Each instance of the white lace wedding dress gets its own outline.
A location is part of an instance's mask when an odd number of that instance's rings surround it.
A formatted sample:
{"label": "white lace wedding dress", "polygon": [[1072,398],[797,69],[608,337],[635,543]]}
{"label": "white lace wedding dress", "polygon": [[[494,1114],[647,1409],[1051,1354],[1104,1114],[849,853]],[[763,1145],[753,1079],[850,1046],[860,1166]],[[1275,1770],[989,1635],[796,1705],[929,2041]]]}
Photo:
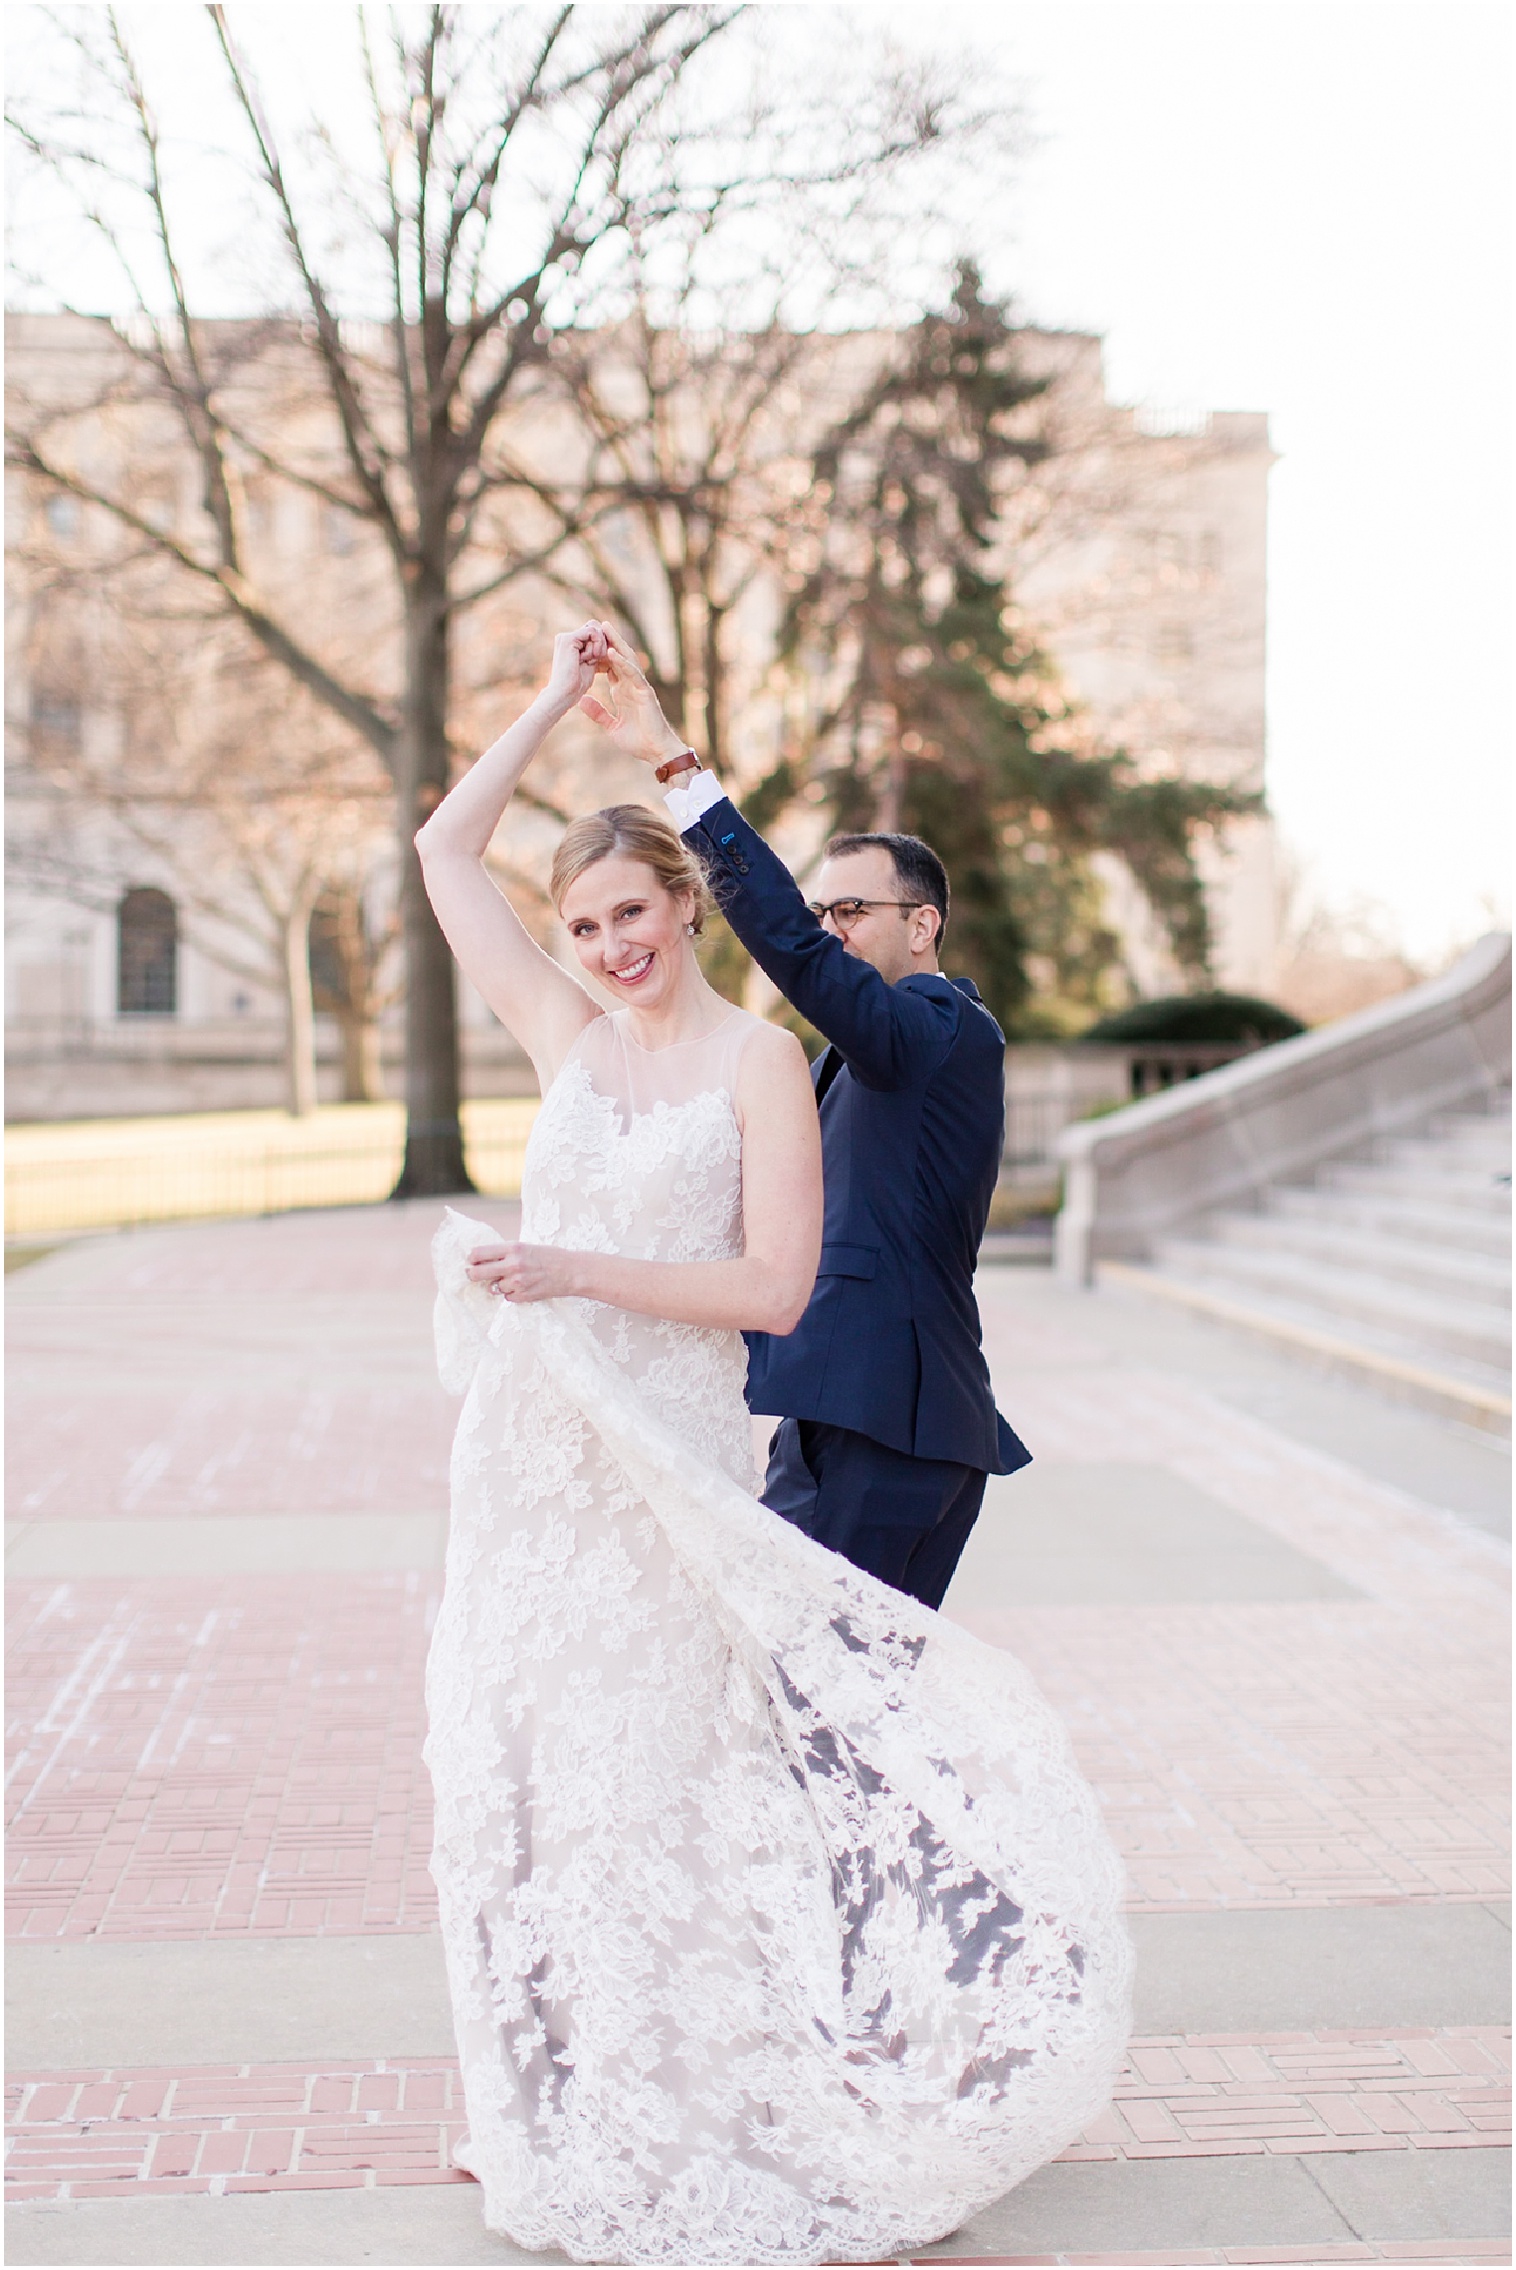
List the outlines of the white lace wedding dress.
{"label": "white lace wedding dress", "polygon": [[[467,1394],[454,1449],[447,1577],[427,1678],[437,1885],[470,2132],[458,2158],[483,2183],[485,2222],[520,2245],[598,2263],[807,2263],[887,2257],[941,2237],[1067,2144],[1106,2099],[1127,2037],[1130,1955],[1118,1912],[1119,1865],[1061,1727],[1017,1663],[812,1542],[756,1502],[741,1336],[642,1318],[579,1300],[513,1307],[469,1283],[466,1252],[497,1234],[451,1211],[436,1240],[439,1360],[445,1384]],[[547,1094],[527,1151],[523,1239],[678,1262],[741,1251],[736,1062],[756,1021],[737,1011],[709,1038],[650,1054],[632,1042],[623,1012],[593,1022]]]}

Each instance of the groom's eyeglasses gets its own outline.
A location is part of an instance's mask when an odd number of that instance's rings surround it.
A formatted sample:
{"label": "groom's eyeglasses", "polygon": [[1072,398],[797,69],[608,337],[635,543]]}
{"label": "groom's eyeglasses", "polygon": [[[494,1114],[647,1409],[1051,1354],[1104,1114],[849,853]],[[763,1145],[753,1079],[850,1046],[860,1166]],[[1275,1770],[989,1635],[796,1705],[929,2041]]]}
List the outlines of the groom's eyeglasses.
{"label": "groom's eyeglasses", "polygon": [[908,910],[919,906],[926,902],[881,901],[856,898],[843,898],[831,903],[809,902],[809,909],[818,920],[824,922],[829,916],[839,932],[846,933],[859,921],[865,912],[875,908],[892,907]]}

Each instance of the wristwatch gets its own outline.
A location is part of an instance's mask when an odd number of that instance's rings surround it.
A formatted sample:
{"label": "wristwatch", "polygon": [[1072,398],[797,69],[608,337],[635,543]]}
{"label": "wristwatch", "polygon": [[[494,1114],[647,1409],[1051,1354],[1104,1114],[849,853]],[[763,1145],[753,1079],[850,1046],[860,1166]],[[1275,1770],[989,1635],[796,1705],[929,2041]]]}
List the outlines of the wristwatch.
{"label": "wristwatch", "polygon": [[699,758],[692,749],[686,749],[673,759],[655,769],[655,778],[660,785],[666,786],[678,776],[703,769]]}

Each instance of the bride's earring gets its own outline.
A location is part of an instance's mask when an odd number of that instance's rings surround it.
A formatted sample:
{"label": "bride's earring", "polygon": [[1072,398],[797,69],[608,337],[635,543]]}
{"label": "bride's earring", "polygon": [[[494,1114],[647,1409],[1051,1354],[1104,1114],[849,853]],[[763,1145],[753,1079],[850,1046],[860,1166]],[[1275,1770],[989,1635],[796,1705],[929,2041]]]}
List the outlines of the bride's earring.
{"label": "bride's earring", "polygon": [[695,936],[695,926],[693,922],[690,922],[685,925],[687,935],[691,937]]}

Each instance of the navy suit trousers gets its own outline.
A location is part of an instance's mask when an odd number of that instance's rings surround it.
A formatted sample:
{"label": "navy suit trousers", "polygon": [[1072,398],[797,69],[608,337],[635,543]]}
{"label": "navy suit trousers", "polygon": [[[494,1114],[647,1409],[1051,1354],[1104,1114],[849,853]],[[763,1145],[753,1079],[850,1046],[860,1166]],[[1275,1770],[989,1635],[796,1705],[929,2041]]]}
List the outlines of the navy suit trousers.
{"label": "navy suit trousers", "polygon": [[963,1464],[912,1457],[849,1429],[823,1422],[784,1418],[772,1438],[762,1502],[821,1543],[898,1590],[934,1609],[939,1608],[980,1508],[986,1483],[986,1472]]}

